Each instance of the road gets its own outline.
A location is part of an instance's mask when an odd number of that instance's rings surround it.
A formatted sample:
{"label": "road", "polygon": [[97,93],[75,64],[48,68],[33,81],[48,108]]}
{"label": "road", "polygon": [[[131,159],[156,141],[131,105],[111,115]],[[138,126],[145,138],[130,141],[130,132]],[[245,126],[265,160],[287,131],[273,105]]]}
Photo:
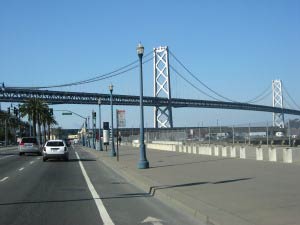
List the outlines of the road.
{"label": "road", "polygon": [[0,150],[0,224],[10,225],[11,224],[19,225],[23,224],[40,225],[45,224],[64,225],[68,224],[73,225],[87,224],[92,225],[97,224],[153,224],[157,225],[164,224],[200,224],[198,222],[176,210],[168,207],[158,200],[129,183],[93,157],[89,152],[81,150],[80,146],[75,146],[70,153],[70,161],[66,162],[58,160],[54,160],[43,162],[41,156],[29,155],[19,156],[16,147],[9,150]]}

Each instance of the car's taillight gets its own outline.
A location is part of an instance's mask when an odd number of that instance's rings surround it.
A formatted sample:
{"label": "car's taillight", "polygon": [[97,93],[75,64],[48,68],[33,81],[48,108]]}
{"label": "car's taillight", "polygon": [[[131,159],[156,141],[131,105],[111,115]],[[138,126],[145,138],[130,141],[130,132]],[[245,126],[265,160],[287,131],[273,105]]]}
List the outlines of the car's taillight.
{"label": "car's taillight", "polygon": [[24,146],[24,142],[20,142],[19,144],[20,146]]}
{"label": "car's taillight", "polygon": [[67,151],[67,147],[64,147],[64,151]]}

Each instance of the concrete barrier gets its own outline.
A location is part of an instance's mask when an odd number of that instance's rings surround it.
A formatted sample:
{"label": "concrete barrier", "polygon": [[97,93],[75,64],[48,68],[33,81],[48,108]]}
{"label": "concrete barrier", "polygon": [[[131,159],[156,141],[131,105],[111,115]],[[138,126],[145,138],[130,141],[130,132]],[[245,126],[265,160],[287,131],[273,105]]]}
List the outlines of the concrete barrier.
{"label": "concrete barrier", "polygon": [[187,145],[184,145],[183,148],[183,152],[186,153],[187,153]]}
{"label": "concrete barrier", "polygon": [[249,146],[245,146],[244,148],[244,146],[240,148],[240,158],[245,159],[256,159],[256,149],[253,147]]}
{"label": "concrete barrier", "polygon": [[206,155],[212,155],[212,147],[210,146],[206,146]]}
{"label": "concrete barrier", "polygon": [[148,143],[146,144],[147,148],[159,150],[168,151],[176,151],[173,149],[175,149],[174,145],[170,144],[160,144],[152,143]]}
{"label": "concrete barrier", "polygon": [[246,157],[246,150],[244,146],[243,145],[240,149],[240,153],[239,157],[243,159],[247,158]]}
{"label": "concrete barrier", "polygon": [[276,162],[277,160],[277,150],[275,148],[271,148],[271,146],[268,150],[269,156],[269,161],[271,161]]}
{"label": "concrete barrier", "polygon": [[192,147],[193,146],[189,145],[187,147],[187,151],[190,155],[192,152]]}
{"label": "concrete barrier", "polygon": [[263,149],[261,147],[257,147],[256,150],[256,160],[263,160]]}
{"label": "concrete barrier", "polygon": [[153,141],[150,143],[157,144],[162,144],[165,145],[163,144],[176,145],[180,145],[184,144],[180,141]]}
{"label": "concrete barrier", "polygon": [[230,157],[234,158],[237,157],[237,148],[239,147],[231,146],[230,149]]}
{"label": "concrete barrier", "polygon": [[221,154],[221,150],[222,146],[215,146],[214,149],[214,156],[220,156]]}
{"label": "concrete barrier", "polygon": [[222,146],[222,157],[226,157],[229,156],[229,151],[228,146]]}
{"label": "concrete barrier", "polygon": [[133,140],[132,142],[132,146],[135,147],[139,147],[139,140]]}
{"label": "concrete barrier", "polygon": [[197,145],[193,145],[193,154],[198,154],[198,152],[199,146]]}
{"label": "concrete barrier", "polygon": [[204,152],[203,146],[200,145],[198,149],[198,154],[202,154],[203,156]]}
{"label": "concrete barrier", "polygon": [[283,151],[283,162],[286,163],[300,162],[300,149],[285,148],[281,151]]}

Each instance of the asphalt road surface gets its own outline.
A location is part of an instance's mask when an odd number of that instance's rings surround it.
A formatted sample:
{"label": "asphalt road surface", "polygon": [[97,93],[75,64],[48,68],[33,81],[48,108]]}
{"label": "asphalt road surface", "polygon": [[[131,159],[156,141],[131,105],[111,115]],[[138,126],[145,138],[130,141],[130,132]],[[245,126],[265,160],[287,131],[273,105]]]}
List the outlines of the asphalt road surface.
{"label": "asphalt road surface", "polygon": [[70,153],[70,158],[69,162],[58,160],[51,160],[43,163],[41,156],[30,155],[20,156],[18,154],[17,148],[8,150],[0,150],[0,224],[7,225],[13,224],[18,225],[24,224],[37,225],[49,224],[54,225],[79,225],[118,224],[122,225],[127,224],[153,224],[157,225],[166,224],[198,224],[200,223],[176,210],[170,208],[155,198],[132,185],[105,166],[93,158],[91,154],[80,149],[80,147],[73,147]]}

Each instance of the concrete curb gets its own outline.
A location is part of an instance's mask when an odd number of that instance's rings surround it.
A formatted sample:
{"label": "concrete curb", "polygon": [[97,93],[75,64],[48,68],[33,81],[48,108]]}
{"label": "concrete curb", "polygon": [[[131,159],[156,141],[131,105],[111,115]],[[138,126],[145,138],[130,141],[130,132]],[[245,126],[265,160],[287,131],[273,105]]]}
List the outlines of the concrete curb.
{"label": "concrete curb", "polygon": [[195,202],[193,198],[175,190],[168,189],[164,189],[164,185],[160,184],[153,180],[134,171],[126,166],[118,165],[115,159],[110,158],[107,156],[102,158],[101,152],[91,149],[84,147],[81,148],[91,153],[98,159],[108,167],[121,176],[127,180],[132,184],[147,192],[152,196],[158,199],[169,206],[173,208],[179,209],[199,220],[202,223],[209,225],[248,225],[253,224],[238,216],[231,213],[218,208],[206,202]]}
{"label": "concrete curb", "polygon": [[12,146],[8,147],[0,147],[0,151],[8,151],[13,149],[17,149],[19,147],[17,146]]}

